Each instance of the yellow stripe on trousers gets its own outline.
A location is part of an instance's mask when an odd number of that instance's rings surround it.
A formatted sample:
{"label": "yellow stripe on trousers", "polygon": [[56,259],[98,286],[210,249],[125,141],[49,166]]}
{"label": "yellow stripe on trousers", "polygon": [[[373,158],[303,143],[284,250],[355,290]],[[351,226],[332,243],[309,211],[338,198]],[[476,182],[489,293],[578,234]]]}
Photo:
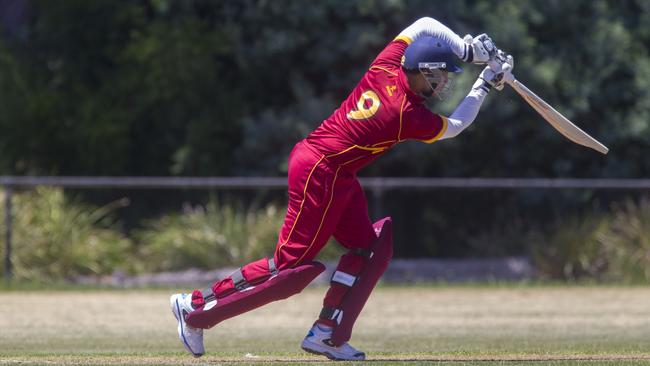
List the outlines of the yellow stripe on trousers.
{"label": "yellow stripe on trousers", "polygon": [[309,174],[304,187],[303,194],[303,198],[301,202],[298,214],[297,214],[291,229],[285,241],[280,245],[276,251],[277,253],[281,250],[283,246],[287,244],[295,228],[303,208],[306,198],[306,194],[309,183],[313,173],[316,168],[324,158],[326,156],[322,156],[315,164],[312,168]]}
{"label": "yellow stripe on trousers", "polygon": [[294,265],[295,268],[300,262],[311,249],[316,240],[317,239],[321,229],[326,216],[333,200],[334,193],[335,189],[335,185],[341,166],[339,166],[336,171],[335,176],[333,180],[330,197],[328,204],[324,212],[319,225],[318,229],[309,246],[302,256],[298,259]]}

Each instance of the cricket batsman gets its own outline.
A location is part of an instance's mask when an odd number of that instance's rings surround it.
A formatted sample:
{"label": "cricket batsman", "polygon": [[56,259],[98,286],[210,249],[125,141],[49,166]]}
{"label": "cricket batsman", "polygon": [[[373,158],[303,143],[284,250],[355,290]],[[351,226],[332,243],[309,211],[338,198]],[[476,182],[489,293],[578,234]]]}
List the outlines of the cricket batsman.
{"label": "cricket batsman", "polygon": [[289,157],[288,176],[288,209],[273,256],[244,265],[228,277],[203,290],[194,290],[192,294],[175,294],[170,297],[171,309],[178,322],[178,335],[186,350],[197,358],[204,354],[203,329],[208,329],[222,321],[274,301],[281,300],[300,292],[325,269],[324,265],[313,260],[332,235],[349,251],[341,257],[333,275],[319,316],[300,345],[306,352],[323,355],[334,360],[365,360],[365,354],[348,344],[354,324],[376,284],[386,269],[392,256],[391,217],[372,223],[369,217],[366,198],[357,176],[358,171],[404,140],[415,140],[428,143],[456,136],[473,122],[485,97],[492,88],[501,89],[504,81],[511,76],[512,58],[497,71],[487,67],[482,71],[468,94],[448,118],[434,113],[423,104],[424,98],[439,97],[449,88],[449,74],[461,72],[454,59],[477,64],[487,64],[497,51],[487,35],[460,37],[435,19],[426,17],[418,20],[404,30],[377,56],[361,80],[337,110],[314,131],[295,145]]}

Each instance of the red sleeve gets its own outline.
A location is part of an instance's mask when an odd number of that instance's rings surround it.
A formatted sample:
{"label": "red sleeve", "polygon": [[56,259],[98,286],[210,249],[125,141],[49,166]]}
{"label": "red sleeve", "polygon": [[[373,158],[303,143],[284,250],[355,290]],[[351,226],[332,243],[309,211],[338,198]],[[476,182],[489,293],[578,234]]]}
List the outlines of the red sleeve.
{"label": "red sleeve", "polygon": [[401,66],[401,60],[406,48],[408,45],[404,40],[400,39],[396,39],[388,44],[371,64],[371,67],[375,66],[382,67],[388,67],[393,68]]}
{"label": "red sleeve", "polygon": [[432,143],[440,138],[447,128],[448,122],[446,117],[436,114],[427,109],[424,105],[416,104],[405,109],[402,116],[402,131],[400,135],[400,139],[413,139],[428,143]]}

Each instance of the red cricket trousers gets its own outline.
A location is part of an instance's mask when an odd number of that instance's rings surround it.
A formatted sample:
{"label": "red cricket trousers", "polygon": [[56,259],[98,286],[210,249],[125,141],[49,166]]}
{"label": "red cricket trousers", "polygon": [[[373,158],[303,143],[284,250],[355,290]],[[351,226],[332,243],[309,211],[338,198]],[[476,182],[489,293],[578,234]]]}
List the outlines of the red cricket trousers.
{"label": "red cricket trousers", "polygon": [[[288,169],[288,205],[285,220],[281,229],[274,256],[277,269],[282,270],[313,260],[332,235],[346,248],[370,248],[376,238],[368,212],[367,203],[364,192],[355,174],[348,171],[342,166],[331,162],[313,146],[303,140],[296,145],[290,155]],[[245,265],[240,270],[248,283],[253,284],[265,281],[269,276],[268,260],[262,259]],[[364,258],[351,252],[342,256],[337,269],[353,275],[360,273],[365,262]],[[333,308],[338,306],[348,288],[333,282],[324,300],[324,305]],[[226,278],[212,285],[216,298],[221,298],[235,291],[231,278]]]}

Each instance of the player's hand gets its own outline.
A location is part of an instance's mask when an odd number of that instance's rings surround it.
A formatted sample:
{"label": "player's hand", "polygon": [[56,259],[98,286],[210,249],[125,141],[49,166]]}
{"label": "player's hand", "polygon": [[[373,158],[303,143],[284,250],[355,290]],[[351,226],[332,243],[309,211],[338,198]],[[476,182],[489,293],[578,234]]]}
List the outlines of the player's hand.
{"label": "player's hand", "polygon": [[512,82],[514,79],[514,75],[513,77],[512,71],[514,68],[514,59],[511,55],[507,55],[506,57],[506,61],[507,62],[502,65],[502,70],[504,74],[503,78],[503,82]]}
{"label": "player's hand", "polygon": [[[511,74],[514,67],[514,61],[513,57],[500,51],[500,54],[502,62],[492,63],[483,70],[479,76],[479,80],[483,81],[476,86],[483,86],[487,89],[493,88],[497,90],[502,90],[505,83],[514,80],[514,76]],[[485,85],[486,83],[489,87]]]}
{"label": "player's hand", "polygon": [[488,35],[484,33],[476,37],[472,37],[472,36],[468,34],[464,38],[465,43],[472,49],[472,60],[465,60],[471,62],[475,64],[485,64],[489,61],[494,59],[497,49],[491,39]]}
{"label": "player's hand", "polygon": [[514,80],[512,73],[514,66],[514,58],[510,55],[499,49],[498,48],[494,59],[488,62],[488,65],[496,74],[503,73],[503,81],[506,82]]}

